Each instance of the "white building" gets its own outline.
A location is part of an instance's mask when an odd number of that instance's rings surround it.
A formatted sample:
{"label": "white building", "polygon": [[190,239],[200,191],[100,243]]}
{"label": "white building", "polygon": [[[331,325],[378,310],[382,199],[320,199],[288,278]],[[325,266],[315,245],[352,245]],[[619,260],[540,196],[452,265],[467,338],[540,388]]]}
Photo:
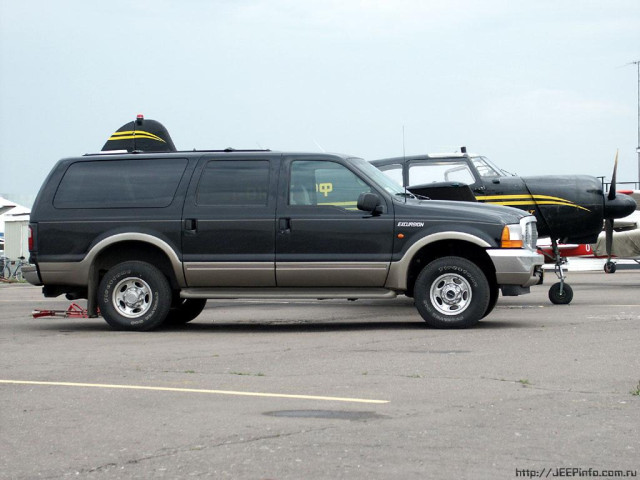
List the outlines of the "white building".
{"label": "white building", "polygon": [[16,260],[21,256],[28,259],[29,254],[28,247],[28,228],[30,212],[29,208],[19,205],[0,196],[0,229],[4,237],[4,251],[3,255],[8,257],[12,260]]}

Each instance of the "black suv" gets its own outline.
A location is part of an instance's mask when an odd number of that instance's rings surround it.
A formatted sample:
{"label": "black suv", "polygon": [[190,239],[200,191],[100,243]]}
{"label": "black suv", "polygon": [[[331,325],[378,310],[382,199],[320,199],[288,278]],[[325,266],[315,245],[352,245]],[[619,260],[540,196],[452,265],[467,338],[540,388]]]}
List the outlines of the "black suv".
{"label": "black suv", "polygon": [[46,297],[66,294],[69,299],[87,298],[90,315],[101,314],[114,329],[150,330],[164,323],[184,323],[198,316],[209,298],[392,298],[399,294],[414,296],[417,309],[428,324],[435,327],[469,327],[493,310],[501,288],[503,295],[527,294],[530,286],[538,282],[543,258],[536,251],[536,217],[509,207],[431,200],[413,196],[363,159],[337,155],[256,151],[181,151],[168,153],[104,153],[60,160],[44,182],[31,213],[30,266],[24,269],[25,278],[34,285],[42,285]]}

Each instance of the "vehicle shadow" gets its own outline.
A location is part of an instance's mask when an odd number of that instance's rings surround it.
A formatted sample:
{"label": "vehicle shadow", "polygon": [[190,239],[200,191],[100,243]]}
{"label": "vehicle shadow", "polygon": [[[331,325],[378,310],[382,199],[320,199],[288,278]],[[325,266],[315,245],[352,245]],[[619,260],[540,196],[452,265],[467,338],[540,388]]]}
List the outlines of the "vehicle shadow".
{"label": "vehicle shadow", "polygon": [[344,320],[346,321],[308,320],[303,321],[291,320],[267,321],[261,320],[213,321],[200,319],[181,325],[164,325],[154,330],[147,332],[131,332],[114,330],[101,318],[71,320],[67,319],[54,319],[36,324],[23,324],[22,329],[45,331],[56,331],[62,334],[67,334],[87,332],[105,332],[117,334],[188,334],[200,332],[243,334],[252,333],[303,333],[326,332],[367,331],[412,331],[425,330],[432,331],[467,332],[504,329],[538,328],[539,325],[524,321],[498,320],[484,319],[475,326],[467,329],[437,329],[428,326],[421,318],[417,317],[414,321],[363,321]]}
{"label": "vehicle shadow", "polygon": [[229,322],[203,322],[198,320],[182,325],[162,326],[149,332],[131,332],[114,330],[101,319],[88,319],[79,319],[72,322],[66,320],[62,322],[54,320],[50,323],[29,326],[24,328],[41,331],[56,331],[63,334],[90,332],[104,332],[118,334],[143,334],[150,335],[171,333],[172,334],[189,334],[198,332],[225,333],[238,333],[242,334],[253,333],[288,333],[358,331],[393,330],[424,330],[429,328],[421,319],[414,322],[354,322],[350,321],[342,322],[335,321],[329,322],[324,321],[302,322],[291,321],[267,322],[263,321]]}
{"label": "vehicle shadow", "polygon": [[[225,333],[252,333],[265,332],[276,333],[280,332],[285,333],[297,332],[301,333],[322,332],[402,330],[409,331],[425,330],[436,331],[448,329],[432,329],[421,320],[410,322],[328,322],[321,321],[300,323],[296,322],[280,322],[276,323],[247,321],[246,323],[232,322],[199,323],[198,321],[178,326],[164,326],[149,332],[134,332],[118,331],[111,328],[102,320],[87,322],[85,318],[71,322],[67,321],[63,322],[54,321],[44,324],[24,326],[23,329],[45,331],[55,331],[64,334],[87,332],[106,332],[132,334],[140,334],[173,333],[178,334],[200,332]],[[447,331],[464,331],[504,329],[513,328],[533,328],[533,326],[521,321],[482,321],[477,325],[468,329],[451,329]]]}

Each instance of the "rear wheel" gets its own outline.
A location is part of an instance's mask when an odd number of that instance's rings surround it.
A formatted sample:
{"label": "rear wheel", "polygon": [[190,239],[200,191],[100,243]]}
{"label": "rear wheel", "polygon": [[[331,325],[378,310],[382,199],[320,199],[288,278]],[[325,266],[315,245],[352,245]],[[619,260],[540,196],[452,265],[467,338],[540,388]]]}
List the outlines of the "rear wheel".
{"label": "rear wheel", "polygon": [[428,325],[437,328],[465,328],[475,325],[488,311],[491,298],[490,286],[486,277],[478,266],[465,258],[451,256],[437,259],[426,265],[417,278],[414,290],[415,302],[419,312]]}
{"label": "rear wheel", "polygon": [[196,318],[203,310],[207,301],[206,299],[183,299],[179,298],[172,303],[172,304],[168,314],[164,323],[166,325],[181,325],[187,323]]}
{"label": "rear wheel", "polygon": [[153,329],[163,323],[169,311],[171,303],[171,292],[167,278],[155,266],[139,261],[130,261],[118,264],[107,271],[100,283],[98,293],[98,302],[102,316],[109,325],[115,329],[144,331]]}

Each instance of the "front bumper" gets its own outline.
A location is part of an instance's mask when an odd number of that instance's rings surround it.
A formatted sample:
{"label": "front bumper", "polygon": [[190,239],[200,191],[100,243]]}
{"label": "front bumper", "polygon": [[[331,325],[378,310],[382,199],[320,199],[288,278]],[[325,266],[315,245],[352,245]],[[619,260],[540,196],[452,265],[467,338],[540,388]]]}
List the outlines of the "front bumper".
{"label": "front bumper", "polygon": [[487,251],[495,267],[497,282],[500,286],[512,285],[526,288],[539,283],[542,275],[542,266],[544,263],[544,256],[528,249],[488,249]]}
{"label": "front bumper", "polygon": [[42,284],[36,265],[32,264],[22,266],[22,274],[24,279],[29,283],[35,286],[41,286]]}

